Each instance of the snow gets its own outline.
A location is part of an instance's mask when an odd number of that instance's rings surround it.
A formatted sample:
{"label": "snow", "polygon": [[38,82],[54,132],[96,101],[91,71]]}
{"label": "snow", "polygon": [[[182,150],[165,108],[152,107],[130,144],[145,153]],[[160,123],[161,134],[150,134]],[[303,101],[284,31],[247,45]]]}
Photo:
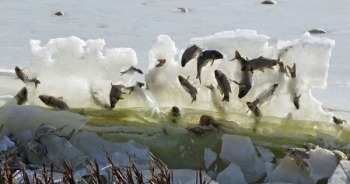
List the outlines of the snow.
{"label": "snow", "polygon": [[241,136],[237,135],[233,135],[223,134],[223,141],[220,154],[220,158],[227,163],[234,163],[240,167],[244,175],[245,179],[248,183],[253,182],[259,179],[265,174],[265,165],[263,159],[259,158],[251,141],[249,137]]}

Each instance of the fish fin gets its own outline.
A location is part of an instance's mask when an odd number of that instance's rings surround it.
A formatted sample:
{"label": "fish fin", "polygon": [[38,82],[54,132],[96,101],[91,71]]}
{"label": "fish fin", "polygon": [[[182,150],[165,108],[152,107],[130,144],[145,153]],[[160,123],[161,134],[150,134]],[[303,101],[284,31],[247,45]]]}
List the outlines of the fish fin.
{"label": "fish fin", "polygon": [[122,71],[124,72],[119,72],[122,74],[120,76],[124,75],[127,71]]}
{"label": "fish fin", "polygon": [[196,101],[196,96],[192,97],[191,105],[193,102],[194,101]]}
{"label": "fish fin", "polygon": [[187,82],[190,77],[190,74],[186,79]]}
{"label": "fish fin", "polygon": [[235,80],[232,80],[232,82],[238,85],[240,85],[240,83]]}
{"label": "fish fin", "polygon": [[223,101],[229,102],[229,96],[224,96],[222,100]]}
{"label": "fish fin", "polygon": [[247,63],[249,60],[247,56],[246,59]]}
{"label": "fish fin", "polygon": [[61,96],[56,98],[60,99],[58,100],[63,100],[63,97]]}
{"label": "fish fin", "polygon": [[211,66],[213,66],[214,60],[214,58],[212,62],[211,61]]}
{"label": "fish fin", "polygon": [[232,61],[238,58],[236,58],[236,57],[230,60],[231,61]]}
{"label": "fish fin", "polygon": [[206,85],[204,86],[211,90],[215,89],[213,88],[215,87],[211,84],[210,86],[206,86]]}
{"label": "fish fin", "polygon": [[120,100],[124,99],[124,97],[120,96],[117,98]]}
{"label": "fish fin", "polygon": [[196,79],[199,79],[201,85],[201,78],[199,73],[198,72]]}
{"label": "fish fin", "polygon": [[[262,72],[264,72],[264,69],[262,68],[258,69]],[[252,70],[252,72],[253,72],[253,71]]]}
{"label": "fish fin", "polygon": [[258,57],[259,59],[263,58],[263,55],[261,55]]}
{"label": "fish fin", "polygon": [[273,66],[269,66],[268,68],[274,70]]}

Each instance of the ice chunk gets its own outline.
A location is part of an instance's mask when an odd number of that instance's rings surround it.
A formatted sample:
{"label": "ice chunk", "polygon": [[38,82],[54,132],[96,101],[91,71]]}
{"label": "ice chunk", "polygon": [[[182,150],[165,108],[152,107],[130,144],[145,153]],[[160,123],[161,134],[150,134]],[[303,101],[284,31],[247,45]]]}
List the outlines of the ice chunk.
{"label": "ice chunk", "polygon": [[346,184],[350,184],[349,175],[350,177],[350,161],[340,161],[334,172],[330,178],[328,180],[328,184],[339,184],[341,183]]}
{"label": "ice chunk", "polygon": [[112,158],[113,162],[118,163],[123,163],[121,165],[129,162],[128,158],[127,153],[133,158],[135,162],[140,168],[140,169],[144,169],[148,168],[149,154],[149,149],[147,146],[141,145],[131,140],[127,142],[123,143],[114,143],[103,139],[99,137],[96,133],[90,132],[82,132],[73,136],[70,142],[76,147],[83,152],[92,159],[96,159],[98,163],[100,163],[103,165],[108,165],[109,163],[104,153],[103,146],[107,152]]}
{"label": "ice chunk", "polygon": [[234,163],[238,165],[242,169],[245,179],[248,183],[253,182],[257,180],[265,174],[265,165],[263,159],[259,158],[251,141],[249,137],[242,136],[236,135],[229,135],[225,134],[223,137],[223,141],[221,150],[220,154],[220,158],[229,163]]}
{"label": "ice chunk", "polygon": [[[58,168],[62,168],[62,162],[60,161],[64,160],[67,162],[71,162],[74,170],[74,168],[84,167],[83,162],[85,161],[84,154],[83,152],[79,150],[70,143],[66,138],[57,136],[58,135],[53,134],[49,136],[42,138],[41,141],[47,148],[47,150],[51,158],[55,161],[55,166],[56,164]],[[46,163],[46,166],[48,166],[48,163]]]}
{"label": "ice chunk", "polygon": [[245,180],[244,176],[240,167],[237,165],[233,163],[232,163],[217,175],[216,181],[221,184],[225,184],[238,183],[242,184],[247,183]]}
{"label": "ice chunk", "polygon": [[264,160],[266,162],[272,162],[272,161],[275,156],[269,149],[264,148],[260,146],[256,146],[256,147],[259,152],[261,156]]}
{"label": "ice chunk", "polygon": [[208,169],[211,164],[215,161],[217,157],[217,153],[216,153],[209,148],[205,148],[204,151],[204,158],[206,169]]}
{"label": "ice chunk", "polygon": [[266,174],[268,175],[276,168],[276,164],[271,163],[269,162],[265,162]]}
{"label": "ice chunk", "polygon": [[290,158],[289,156],[285,156],[282,160],[280,164],[265,178],[265,182],[273,182],[271,183],[278,182],[294,183],[303,184],[309,184],[314,183],[312,179],[309,175],[310,173],[308,169],[303,169],[299,166],[297,165],[295,161]]}
{"label": "ice chunk", "polygon": [[338,164],[338,162],[334,154],[330,151],[326,149],[320,148],[315,148],[317,149],[310,150],[310,158],[308,159],[304,159],[305,163],[306,162],[310,169],[310,177],[314,180],[315,184],[318,180],[325,178],[329,178],[332,174],[336,168]]}
{"label": "ice chunk", "polygon": [[67,125],[62,131],[56,132],[56,134],[61,135],[67,135],[74,129],[77,131],[81,129],[91,117],[87,117],[67,111],[53,111],[40,107],[36,106],[22,105],[11,105],[0,109],[0,122],[4,122],[5,126],[9,129],[10,132],[14,134],[15,137],[19,136],[24,130],[30,130],[33,136],[37,128],[43,123],[49,123],[57,127],[61,127]]}

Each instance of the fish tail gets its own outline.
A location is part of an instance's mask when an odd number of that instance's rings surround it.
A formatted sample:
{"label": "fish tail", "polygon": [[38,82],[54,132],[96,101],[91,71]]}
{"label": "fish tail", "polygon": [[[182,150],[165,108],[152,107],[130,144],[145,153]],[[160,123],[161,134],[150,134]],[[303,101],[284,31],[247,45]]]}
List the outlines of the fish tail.
{"label": "fish tail", "polygon": [[223,101],[229,102],[229,96],[224,96],[222,100]]}
{"label": "fish tail", "polygon": [[35,80],[34,84],[35,82],[35,88],[37,88],[38,84],[42,84],[41,83],[39,80]]}
{"label": "fish tail", "polygon": [[199,79],[201,85],[201,78],[200,73],[197,73],[196,79]]}
{"label": "fish tail", "polygon": [[196,102],[196,97],[195,95],[192,99],[192,103],[191,101],[192,104],[195,100]]}

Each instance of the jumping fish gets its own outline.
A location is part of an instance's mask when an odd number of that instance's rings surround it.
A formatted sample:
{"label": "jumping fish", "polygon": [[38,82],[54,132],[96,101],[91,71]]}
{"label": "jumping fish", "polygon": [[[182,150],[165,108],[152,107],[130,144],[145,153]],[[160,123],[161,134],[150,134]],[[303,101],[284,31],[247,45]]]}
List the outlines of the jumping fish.
{"label": "jumping fish", "polygon": [[293,98],[294,107],[295,105],[296,109],[300,109],[298,108],[300,107],[299,100],[301,96],[301,94],[298,96],[296,92],[294,97]]}
{"label": "jumping fish", "polygon": [[28,99],[28,92],[26,87],[23,87],[16,95],[14,98],[17,100],[17,104],[20,105],[24,104]]}
{"label": "jumping fish", "polygon": [[243,71],[251,71],[253,74],[253,70],[259,70],[263,72],[264,72],[264,68],[269,68],[273,70],[274,68],[272,67],[276,65],[280,62],[278,58],[277,60],[273,59],[265,58],[261,56],[259,58],[253,59],[246,63],[241,69]]}
{"label": "jumping fish", "polygon": [[125,89],[129,90],[129,95],[134,91],[135,87],[137,87],[142,88],[145,84],[140,82],[136,82],[134,86],[126,87]]}
{"label": "jumping fish", "polygon": [[340,125],[344,123],[345,122],[347,121],[345,120],[344,120],[335,116],[331,117],[333,118],[333,122],[337,125]]}
{"label": "jumping fish", "polygon": [[17,66],[15,66],[15,72],[18,78],[22,80],[24,82],[28,82],[26,81],[33,82],[35,84],[35,88],[37,88],[37,85],[41,83],[37,78],[28,79],[30,78],[24,73],[22,69],[21,69]]}
{"label": "jumping fish", "polygon": [[180,109],[176,106],[173,106],[170,111],[170,114],[173,116],[177,116],[181,115]]}
{"label": "jumping fish", "polygon": [[66,103],[62,100],[63,98],[61,97],[57,98],[52,96],[44,95],[39,95],[40,100],[47,105],[53,107],[58,108],[64,110],[68,110],[69,108]]}
{"label": "jumping fish", "polygon": [[188,79],[186,79],[180,75],[179,74],[178,79],[183,88],[190,94],[192,98],[192,102],[191,103],[193,103],[193,101],[197,101],[196,100],[197,89],[192,85],[188,82],[189,76],[186,78]]}
{"label": "jumping fish", "polygon": [[111,82],[111,88],[109,96],[110,100],[110,105],[111,109],[113,109],[118,101],[125,98],[122,97],[122,94],[126,94],[122,91],[124,90],[122,89],[126,87],[123,85],[113,85]]}
{"label": "jumping fish", "polygon": [[219,52],[215,50],[206,50],[198,57],[197,64],[197,74],[196,79],[200,79],[199,80],[201,84],[201,72],[202,68],[206,66],[211,59],[211,65],[212,66],[215,59],[222,59],[223,57],[223,55]]}
{"label": "jumping fish", "polygon": [[296,78],[296,64],[294,63],[292,68],[288,66],[287,67],[290,73],[291,77],[292,78]]}
{"label": "jumping fish", "polygon": [[307,167],[307,164],[302,160],[307,159],[311,158],[310,157],[310,154],[306,149],[302,148],[288,148],[284,150],[286,155],[287,155],[293,159],[296,163],[296,164],[301,166],[302,170],[305,167]]}
{"label": "jumping fish", "polygon": [[250,102],[246,102],[247,106],[248,106],[249,110],[251,110],[256,117],[261,117],[262,115],[260,110],[257,106],[259,103],[259,99],[254,100],[256,101]]}
{"label": "jumping fish", "polygon": [[[239,92],[238,96],[240,99],[247,95],[252,86],[251,83],[252,79],[252,75],[248,72],[250,71],[242,71],[242,74],[240,82],[234,81],[233,82],[239,85]],[[242,57],[241,57],[240,53],[236,50],[235,54],[235,58],[231,60],[238,59],[236,60],[240,63],[241,67],[245,66],[247,63],[247,61]]]}
{"label": "jumping fish", "polygon": [[225,74],[223,73],[219,70],[215,70],[214,72],[216,80],[218,83],[218,85],[221,91],[224,95],[223,99],[221,100],[224,101],[229,102],[229,93],[231,93],[231,87],[229,82]]}
{"label": "jumping fish", "polygon": [[278,83],[274,83],[276,84],[271,85],[269,88],[258,95],[259,103],[261,105],[266,102],[269,101],[270,98],[272,97],[276,90],[278,86]]}
{"label": "jumping fish", "polygon": [[202,49],[194,44],[193,45],[189,45],[182,55],[181,64],[182,67],[186,67],[185,66],[190,60],[194,59],[197,55],[202,53]]}
{"label": "jumping fish", "polygon": [[143,74],[142,70],[134,67],[133,66],[129,66],[131,67],[125,71],[121,72],[120,71],[121,75],[124,75],[125,73],[132,72],[132,73],[135,72],[142,74]]}
{"label": "jumping fish", "polygon": [[156,65],[154,66],[156,67],[162,67],[166,62],[166,60],[164,59],[159,59],[156,61],[160,62]]}

